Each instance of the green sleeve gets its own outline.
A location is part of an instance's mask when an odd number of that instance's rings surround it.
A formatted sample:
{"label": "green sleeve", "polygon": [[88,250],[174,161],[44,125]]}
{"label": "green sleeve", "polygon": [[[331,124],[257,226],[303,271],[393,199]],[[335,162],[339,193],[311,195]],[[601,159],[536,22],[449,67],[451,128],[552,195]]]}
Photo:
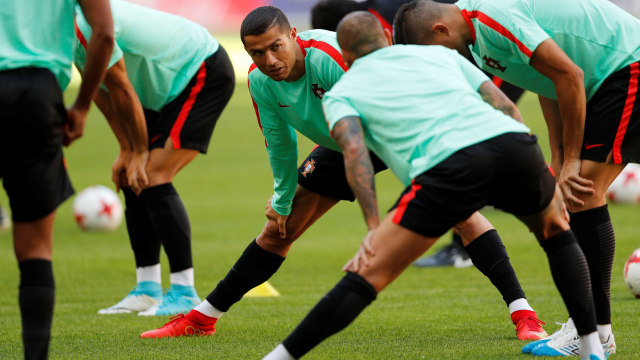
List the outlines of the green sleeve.
{"label": "green sleeve", "polygon": [[341,119],[352,116],[360,117],[360,113],[351,105],[347,99],[339,94],[339,88],[335,88],[325,94],[322,103],[327,123],[330,131],[333,131],[334,127]]}
{"label": "green sleeve", "polygon": [[292,202],[297,186],[297,160],[298,156],[297,145],[297,140],[295,130],[281,119],[270,104],[263,100],[266,91],[252,83],[250,78],[249,84],[251,94],[260,126],[263,133],[274,180],[274,194],[272,200],[272,206],[275,211],[281,215],[287,215],[291,213]]}
{"label": "green sleeve", "polygon": [[455,50],[451,50],[450,54],[458,63],[460,67],[463,74],[473,89],[477,91],[482,83],[490,80],[480,69],[467,60],[467,59],[460,55]]}

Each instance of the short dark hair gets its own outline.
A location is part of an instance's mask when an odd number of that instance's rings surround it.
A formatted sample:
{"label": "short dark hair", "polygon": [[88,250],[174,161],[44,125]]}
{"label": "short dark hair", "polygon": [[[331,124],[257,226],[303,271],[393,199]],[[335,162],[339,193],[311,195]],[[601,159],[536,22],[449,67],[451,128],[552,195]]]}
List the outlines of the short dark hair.
{"label": "short dark hair", "polygon": [[319,0],[313,7],[311,11],[311,25],[313,29],[323,29],[332,31],[336,31],[338,23],[348,14],[355,11],[366,10],[366,6],[364,4],[351,0]]}
{"label": "short dark hair", "polygon": [[431,0],[415,0],[407,4],[401,6],[396,13],[393,24],[393,40],[394,44],[418,44],[420,40],[431,39],[432,37],[430,30],[434,23],[442,14],[442,3]]}
{"label": "short dark hair", "polygon": [[241,25],[240,33],[243,44],[246,36],[253,35],[260,35],[264,33],[272,27],[278,25],[283,31],[287,31],[292,28],[286,16],[279,8],[272,6],[262,6],[253,10],[246,16]]}
{"label": "short dark hair", "polygon": [[337,40],[342,50],[351,52],[358,58],[365,56],[387,45],[383,27],[377,18],[369,12],[365,11],[358,11],[349,14],[342,19],[337,28]]}

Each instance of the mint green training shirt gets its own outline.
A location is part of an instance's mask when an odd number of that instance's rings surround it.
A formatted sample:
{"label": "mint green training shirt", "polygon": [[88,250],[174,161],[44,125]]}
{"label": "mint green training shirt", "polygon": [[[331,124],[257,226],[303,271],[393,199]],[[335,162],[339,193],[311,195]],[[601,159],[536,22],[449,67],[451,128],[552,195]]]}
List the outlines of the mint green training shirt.
{"label": "mint green training shirt", "polygon": [[355,116],[361,119],[367,147],[375,152],[404,184],[408,186],[411,180],[444,160],[458,150],[508,132],[530,132],[526,126],[484,102],[477,91],[481,84],[490,80],[476,67],[453,50],[439,46],[396,45],[380,49],[355,61],[351,68],[330,91],[325,94],[323,105],[329,126],[332,130],[337,122],[346,117]]}
{"label": "mint green training shirt", "polygon": [[305,55],[305,74],[295,82],[274,81],[252,64],[249,75],[249,86],[260,126],[263,132],[274,179],[274,195],[272,199],[272,208],[281,215],[288,215],[291,210],[291,205],[297,184],[297,165],[298,159],[296,130],[317,144],[338,151],[339,147],[330,135],[322,110],[321,100],[325,91],[329,91],[346,70],[336,39],[335,33],[323,30],[310,30],[298,34],[297,42]]}
{"label": "mint green training shirt", "polygon": [[474,60],[485,70],[515,85],[552,99],[557,99],[555,88],[552,82],[529,65],[531,55],[540,43],[550,38],[568,55],[571,60],[583,70],[587,100],[593,96],[603,82],[610,74],[640,59],[640,21],[607,0],[461,0],[456,3],[470,27],[474,42],[471,49]]}
{"label": "mint green training shirt", "polygon": [[64,90],[67,86],[71,77],[72,53],[74,37],[73,30],[74,7],[78,2],[74,0],[42,1],[31,0],[5,0],[0,7],[0,71],[28,67],[36,67],[49,69],[55,76],[61,89]]}
{"label": "mint green training shirt", "polygon": [[[205,59],[215,53],[219,49],[219,44],[204,27],[184,18],[134,4],[126,1],[112,0],[111,4],[114,21],[115,45],[109,64],[109,68],[123,57],[129,78],[143,106],[149,109],[158,111],[182,92],[199,69]],[[77,38],[73,61],[79,69],[83,70],[86,54],[83,42],[91,36],[91,30],[78,6],[76,21],[77,25],[76,34]]]}

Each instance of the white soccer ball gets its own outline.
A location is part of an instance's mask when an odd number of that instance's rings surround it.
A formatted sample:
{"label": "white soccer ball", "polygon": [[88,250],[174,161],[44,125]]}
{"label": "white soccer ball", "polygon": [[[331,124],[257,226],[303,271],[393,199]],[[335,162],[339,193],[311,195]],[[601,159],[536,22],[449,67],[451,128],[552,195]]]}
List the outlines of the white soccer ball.
{"label": "white soccer ball", "polygon": [[123,214],[123,207],[119,198],[115,192],[104,186],[100,185],[95,185],[82,190],[75,198],[73,202],[73,213],[77,223],[84,231],[112,231],[118,228],[122,220]]}
{"label": "white soccer ball", "polygon": [[612,183],[607,190],[606,195],[608,199],[615,203],[630,204],[635,204],[640,202],[640,165],[634,164],[628,164],[619,175]]}
{"label": "white soccer ball", "polygon": [[640,298],[640,248],[635,250],[627,260],[625,264],[624,271],[624,276],[625,282],[629,289],[634,294],[636,298]]}

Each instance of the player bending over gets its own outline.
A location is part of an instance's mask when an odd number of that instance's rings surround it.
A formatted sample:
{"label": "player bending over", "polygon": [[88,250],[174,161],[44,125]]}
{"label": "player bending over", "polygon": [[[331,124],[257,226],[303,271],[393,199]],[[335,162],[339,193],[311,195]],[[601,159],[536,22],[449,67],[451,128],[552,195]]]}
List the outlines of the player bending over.
{"label": "player bending over", "polygon": [[[140,6],[126,1],[114,0],[112,5],[116,34],[116,42],[104,83],[94,101],[107,119],[120,145],[120,152],[113,165],[113,181],[123,190],[126,205],[125,214],[128,232],[135,259],[137,283],[133,290],[117,304],[99,311],[100,315],[137,312],[141,315],[173,315],[188,311],[201,301],[195,291],[189,219],[185,208],[172,182],[174,176],[200,153],[206,153],[215,124],[232,93],[235,83],[232,65],[225,51],[205,28],[183,18]],[[74,60],[81,73],[85,67],[84,41],[92,32],[82,13],[78,11],[76,31],[78,42]],[[171,287],[166,294],[162,294],[160,262],[160,249],[162,245],[169,259]]]}
{"label": "player bending over", "polygon": [[[347,16],[338,26],[338,39],[346,64],[351,68],[322,100],[332,135],[343,151],[347,179],[359,201],[369,230],[356,254],[346,265],[347,274],[311,311],[292,333],[264,359],[293,359],[301,357],[323,340],[346,327],[388,285],[409,265],[451,227],[486,205],[492,205],[515,215],[530,228],[547,254],[553,279],[579,331],[583,359],[605,359],[596,328],[595,314],[586,260],[566,220],[561,196],[539,148],[528,128],[482,101],[496,95],[497,90],[485,75],[454,51],[438,46],[390,46],[390,34],[384,32],[374,16],[366,12],[358,12]],[[367,147],[375,152],[407,187],[383,221],[379,223],[373,168]]]}
{"label": "player bending over", "polygon": [[[440,44],[457,50],[461,54],[475,61],[483,69],[508,81],[538,94],[549,132],[553,170],[557,175],[564,199],[571,214],[571,226],[586,257],[589,266],[600,340],[608,353],[614,353],[616,348],[611,326],[610,283],[615,246],[615,238],[604,192],[628,162],[640,162],[640,113],[637,108],[640,49],[640,21],[608,1],[592,0],[577,0],[573,5],[558,8],[556,1],[548,0],[462,0],[453,5],[440,4],[430,1],[417,1],[399,11],[396,19],[397,41],[401,43]],[[580,352],[580,345],[576,338],[576,327],[571,321],[549,340],[525,346],[522,351],[537,354],[572,355]]]}

